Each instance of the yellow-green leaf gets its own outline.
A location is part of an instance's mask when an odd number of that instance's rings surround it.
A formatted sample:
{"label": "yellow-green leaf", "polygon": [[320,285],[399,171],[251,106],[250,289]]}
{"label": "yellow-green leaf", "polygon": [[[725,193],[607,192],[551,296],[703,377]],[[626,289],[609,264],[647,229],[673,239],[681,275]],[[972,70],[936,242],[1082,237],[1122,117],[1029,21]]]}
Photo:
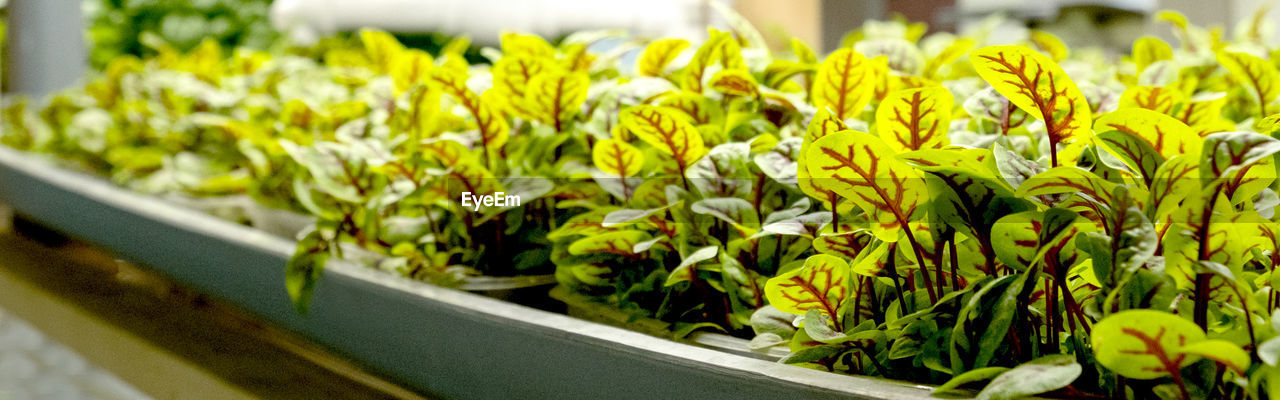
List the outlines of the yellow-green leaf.
{"label": "yellow-green leaf", "polygon": [[813,142],[830,134],[847,129],[844,123],[833,115],[828,108],[821,108],[814,116],[806,130],[797,162],[797,183],[802,192],[827,204],[834,210],[836,196],[833,191],[817,187],[807,167],[809,160],[805,155]]}
{"label": "yellow-green leaf", "polygon": [[524,100],[527,110],[539,121],[547,125],[553,126],[557,132],[563,131],[565,123],[576,114],[586,98],[590,80],[586,73],[562,70],[544,72],[533,77],[528,81],[528,89]]}
{"label": "yellow-green leaf", "polygon": [[1161,155],[1166,158],[1181,154],[1187,154],[1193,157],[1201,153],[1202,140],[1186,125],[1174,118],[1158,112],[1142,108],[1128,108],[1117,110],[1102,116],[1094,124],[1094,131],[1100,133],[1115,130],[1131,134],[1144,140]]}
{"label": "yellow-green leaf", "polygon": [[951,64],[970,51],[975,44],[974,39],[962,38],[954,41],[935,56],[929,59],[926,63],[923,72],[923,77],[928,79],[937,80],[941,77],[939,75],[941,67]]}
{"label": "yellow-green leaf", "polygon": [[514,55],[527,55],[539,58],[546,57],[554,57],[556,52],[553,46],[544,39],[538,36],[513,32],[503,32],[501,39],[501,45],[503,57]]}
{"label": "yellow-green leaf", "polygon": [[402,93],[408,90],[410,86],[416,83],[425,81],[432,66],[433,60],[429,54],[423,51],[416,49],[405,50],[396,60],[391,69],[391,75],[393,79],[396,92]]}
{"label": "yellow-green leaf", "polygon": [[797,38],[792,38],[789,42],[789,48],[796,57],[799,62],[807,64],[817,64],[817,58],[815,54],[807,44]]}
{"label": "yellow-green leaf", "polygon": [[820,66],[811,90],[814,104],[818,109],[829,108],[841,120],[857,116],[867,104],[875,87],[871,74],[870,64],[866,58],[852,49],[842,48],[829,55]]}
{"label": "yellow-green leaf", "polygon": [[592,152],[592,158],[596,167],[610,174],[624,176],[633,176],[641,171],[644,161],[644,156],[641,151],[627,143],[617,139],[606,139],[596,142]]}
{"label": "yellow-green leaf", "polygon": [[679,56],[682,51],[691,44],[684,39],[670,38],[663,38],[655,41],[647,45],[637,60],[636,69],[637,73],[642,76],[650,76],[655,77],[663,75],[666,67],[669,63]]}
{"label": "yellow-green leaf", "polygon": [[724,94],[729,95],[748,97],[755,97],[759,92],[758,85],[754,78],[745,70],[734,69],[730,70],[722,70],[713,75],[710,79],[708,83],[712,89]]}
{"label": "yellow-green leaf", "polygon": [[649,239],[649,234],[643,231],[631,230],[624,230],[604,233],[585,237],[575,241],[568,248],[569,254],[576,255],[595,253],[606,253],[627,256],[633,255],[633,247],[638,243]]}
{"label": "yellow-green leaf", "polygon": [[1225,340],[1215,339],[1191,343],[1181,348],[1179,353],[1191,356],[1204,357],[1215,361],[1229,368],[1240,376],[1244,376],[1251,363],[1250,356],[1240,346]]}
{"label": "yellow-green leaf", "polygon": [[1056,62],[1060,62],[1068,57],[1069,50],[1058,37],[1048,32],[1037,30],[1030,30],[1029,40],[1046,53]]}
{"label": "yellow-green leaf", "polygon": [[1125,89],[1119,100],[1119,108],[1142,108],[1165,114],[1172,114],[1176,106],[1186,101],[1186,96],[1176,89],[1166,87],[1144,86],[1132,86]]}
{"label": "yellow-green leaf", "polygon": [[683,170],[706,154],[707,150],[698,130],[685,119],[674,114],[670,111],[659,107],[644,105],[639,105],[628,108],[621,113],[619,119],[621,125],[645,142],[662,152],[673,157]]}
{"label": "yellow-green leaf", "polygon": [[480,96],[466,86],[466,79],[450,68],[436,68],[431,75],[432,84],[455,98],[471,115],[481,136],[482,146],[487,150],[492,151],[498,149],[506,143],[509,137],[509,124],[493,105],[482,101]]}
{"label": "yellow-green leaf", "polygon": [[723,69],[741,69],[746,68],[742,61],[740,48],[730,33],[710,28],[708,40],[701,45],[685,68],[681,70],[679,84],[682,89],[694,92],[701,93],[703,80],[707,68],[716,63],[721,63]]}
{"label": "yellow-green leaf", "polygon": [[673,108],[684,112],[692,120],[695,125],[717,124],[724,120],[724,111],[717,102],[709,97],[697,93],[686,91],[680,91],[673,93],[664,95],[658,105],[665,107]]}
{"label": "yellow-green leaf", "polygon": [[1229,71],[1236,82],[1248,88],[1251,94],[1258,103],[1259,107],[1258,117],[1268,115],[1267,105],[1271,103],[1280,93],[1280,74],[1274,64],[1250,54],[1226,51],[1217,53],[1217,59],[1220,64]]}
{"label": "yellow-green leaf", "polygon": [[536,119],[525,108],[524,102],[520,100],[525,98],[530,81],[548,67],[549,62],[545,59],[523,54],[505,55],[494,64],[492,69],[493,81],[493,89],[501,93],[507,104],[513,108],[511,111],[518,116],[530,119]]}
{"label": "yellow-green leaf", "polygon": [[1148,215],[1154,216],[1153,220],[1158,221],[1164,220],[1177,204],[1190,195],[1198,193],[1202,185],[1199,179],[1198,165],[1194,157],[1178,155],[1167,159],[1155,172],[1150,184],[1150,200],[1147,205],[1151,210]]}
{"label": "yellow-green leaf", "polygon": [[901,229],[916,216],[919,206],[928,198],[926,183],[918,170],[893,156],[894,152],[878,138],[867,133],[852,131],[842,131],[830,134],[814,142],[802,157],[808,158],[806,165],[817,189],[833,191],[852,201],[871,216],[875,223],[873,231],[881,239],[887,241],[897,241]]}
{"label": "yellow-green leaf", "polygon": [[985,47],[974,51],[970,57],[973,65],[981,77],[1003,96],[1007,98],[1019,108],[1044,121],[1051,150],[1051,161],[1054,166],[1059,165],[1056,146],[1060,143],[1069,143],[1075,140],[1088,138],[1091,133],[1090,126],[1092,120],[1090,107],[1079,89],[1059,66],[1045,55],[1021,46],[1006,45]]}
{"label": "yellow-green leaf", "polygon": [[1079,168],[1066,166],[1052,168],[1028,179],[1018,187],[1016,194],[1019,197],[1042,196],[1056,194],[1073,194],[1080,195],[1101,204],[1111,204],[1111,196],[1117,184],[1106,180],[1088,171]]}
{"label": "yellow-green leaf", "polygon": [[1140,75],[1149,66],[1157,61],[1168,60],[1172,59],[1172,49],[1169,44],[1156,37],[1150,36],[1145,36],[1138,39],[1133,43],[1132,50],[1132,55],[1133,61],[1136,67],[1136,75]]}
{"label": "yellow-green leaf", "polygon": [[374,68],[377,72],[386,73],[390,71],[398,58],[405,49],[404,47],[395,37],[388,33],[377,29],[365,28],[360,31],[360,39],[365,49],[366,55],[370,60]]}
{"label": "yellow-green leaf", "polygon": [[1179,358],[1183,346],[1204,340],[1205,333],[1192,322],[1167,312],[1141,309],[1124,311],[1105,317],[1093,327],[1092,340],[1094,355],[1099,363],[1120,375],[1134,379],[1153,379],[1163,377],[1198,360],[1199,356],[1191,354]]}
{"label": "yellow-green leaf", "polygon": [[821,254],[808,257],[802,267],[777,276],[768,280],[765,287],[765,293],[769,303],[779,310],[803,316],[808,310],[815,309],[821,311],[833,320],[838,320],[839,311],[850,292],[849,265],[841,258],[829,255]]}
{"label": "yellow-green leaf", "polygon": [[911,151],[944,147],[950,143],[947,136],[954,99],[947,89],[939,87],[893,91],[887,96],[876,111],[876,128],[879,135],[890,148],[899,153]]}

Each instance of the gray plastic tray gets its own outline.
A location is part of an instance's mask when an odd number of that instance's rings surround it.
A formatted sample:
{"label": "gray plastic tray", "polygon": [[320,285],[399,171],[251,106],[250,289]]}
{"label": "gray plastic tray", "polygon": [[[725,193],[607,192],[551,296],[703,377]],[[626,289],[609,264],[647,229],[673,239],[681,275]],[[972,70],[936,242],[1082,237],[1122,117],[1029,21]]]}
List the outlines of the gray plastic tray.
{"label": "gray plastic tray", "polygon": [[451,289],[437,287],[348,264],[331,262],[316,290],[309,314],[296,313],[284,290],[284,265],[294,249],[290,241],[113,186],[100,178],[64,170],[39,157],[0,147],[0,199],[22,214],[66,234],[96,244],[205,293],[231,303],[309,339],[394,381],[432,397],[452,399],[768,399],[791,398],[822,399],[847,398],[890,399],[928,398],[929,387],[815,371],[697,347]]}

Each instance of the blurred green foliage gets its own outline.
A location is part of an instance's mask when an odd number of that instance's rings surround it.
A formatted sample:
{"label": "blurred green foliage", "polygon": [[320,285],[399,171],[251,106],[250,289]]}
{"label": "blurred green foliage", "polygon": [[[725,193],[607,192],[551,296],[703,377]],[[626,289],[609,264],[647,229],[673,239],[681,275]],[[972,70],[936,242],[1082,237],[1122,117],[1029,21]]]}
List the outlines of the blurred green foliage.
{"label": "blurred green foliage", "polygon": [[271,26],[268,19],[270,0],[84,0],[84,11],[87,23],[87,39],[91,45],[90,62],[95,69],[100,69],[112,60],[123,55],[143,56],[155,52],[141,39],[149,36],[156,37],[184,52],[193,48],[206,38],[213,38],[226,47],[237,46],[261,49],[271,46],[278,36]]}

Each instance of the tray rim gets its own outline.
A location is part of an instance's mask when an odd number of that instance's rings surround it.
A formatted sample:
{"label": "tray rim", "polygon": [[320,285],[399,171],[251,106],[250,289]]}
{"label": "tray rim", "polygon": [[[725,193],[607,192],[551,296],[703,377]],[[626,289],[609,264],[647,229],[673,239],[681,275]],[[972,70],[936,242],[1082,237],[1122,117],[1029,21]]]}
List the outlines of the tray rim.
{"label": "tray rim", "polygon": [[[560,398],[593,398],[595,393],[608,393],[611,398],[650,398],[664,390],[682,393],[697,393],[714,398],[773,398],[803,394],[813,398],[857,398],[880,399],[930,398],[931,386],[860,376],[842,375],[764,361],[668,340],[458,290],[444,288],[336,260],[327,264],[308,315],[282,315],[281,304],[259,304],[248,298],[216,289],[209,293],[298,334],[412,389],[451,398],[480,398],[497,393],[517,398],[534,398],[550,394]],[[426,322],[475,325],[487,329],[504,329],[531,343],[563,347],[564,351],[616,353],[618,360],[633,360],[653,377],[610,377],[608,386],[584,389],[582,380],[569,382],[548,371],[524,370],[532,376],[519,376],[504,368],[490,369],[470,368],[470,372],[485,372],[498,381],[526,383],[483,388],[453,385],[438,379],[425,383],[419,374],[405,372],[416,366],[392,365],[365,357],[370,352],[316,328],[333,326],[308,323],[319,315],[350,311],[343,307],[325,309],[352,295],[369,295],[370,301],[448,311],[421,317],[438,319]],[[221,243],[191,243],[243,249],[279,261],[273,266],[280,277],[278,292],[283,297],[283,267],[294,251],[294,242],[113,185],[102,178],[61,168],[44,157],[0,146],[0,200],[10,204],[16,211],[70,235],[98,245],[120,238],[105,238],[89,217],[81,222],[50,211],[51,203],[72,203],[108,213],[118,213],[142,225],[163,228]],[[157,255],[147,249],[106,243],[109,250],[206,292],[207,283],[182,278],[179,266],[164,264],[185,255]],[[695,384],[709,378],[706,388],[686,384],[653,391],[654,387],[641,387],[645,382],[670,378],[672,374],[696,375]],[[389,323],[372,315],[347,315],[337,319],[354,318],[377,325]],[[709,387],[739,387],[739,392],[706,392]],[[572,360],[554,365],[572,370]],[[636,387],[617,386],[633,378]],[[148,232],[132,233],[132,239],[141,239]],[[38,194],[61,196],[55,199],[40,199]],[[452,313],[455,319],[438,320]],[[582,373],[608,373],[597,369]],[[444,359],[445,363],[468,361]],[[351,341],[367,339],[359,335]],[[378,288],[394,290],[379,293]]]}

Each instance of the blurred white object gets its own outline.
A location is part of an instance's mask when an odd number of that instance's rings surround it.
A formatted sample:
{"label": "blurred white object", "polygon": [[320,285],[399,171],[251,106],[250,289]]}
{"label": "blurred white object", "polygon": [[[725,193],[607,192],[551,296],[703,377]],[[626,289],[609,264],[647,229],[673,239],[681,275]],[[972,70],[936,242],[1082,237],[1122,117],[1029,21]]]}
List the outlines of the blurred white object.
{"label": "blurred white object", "polygon": [[84,37],[85,23],[82,17],[80,0],[19,0],[7,4],[8,40],[8,80],[12,86],[6,90],[29,95],[36,98],[73,85],[85,74],[87,65],[87,54]]}
{"label": "blurred white object", "polygon": [[704,36],[711,14],[707,0],[468,0],[277,0],[271,6],[272,25],[296,42],[304,44],[311,43],[334,32],[374,27],[393,32],[435,32],[469,36],[478,43],[489,44],[497,43],[503,30],[527,32],[550,37],[581,30],[613,28],[623,28],[636,35],[651,36],[675,36],[696,38]]}

